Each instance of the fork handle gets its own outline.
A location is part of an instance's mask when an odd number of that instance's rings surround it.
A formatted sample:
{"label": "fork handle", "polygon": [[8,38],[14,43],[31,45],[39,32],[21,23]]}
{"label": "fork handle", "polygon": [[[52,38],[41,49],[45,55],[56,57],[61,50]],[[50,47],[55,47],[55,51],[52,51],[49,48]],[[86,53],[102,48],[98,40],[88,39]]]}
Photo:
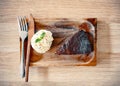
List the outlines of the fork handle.
{"label": "fork handle", "polygon": [[25,76],[25,64],[24,51],[24,40],[22,40],[22,51],[21,56],[20,69],[20,74],[23,79]]}

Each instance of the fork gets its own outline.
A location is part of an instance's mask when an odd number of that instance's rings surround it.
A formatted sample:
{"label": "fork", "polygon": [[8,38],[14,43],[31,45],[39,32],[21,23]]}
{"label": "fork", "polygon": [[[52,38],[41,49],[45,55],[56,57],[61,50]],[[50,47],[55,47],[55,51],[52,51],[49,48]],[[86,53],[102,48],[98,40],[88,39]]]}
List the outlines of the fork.
{"label": "fork", "polygon": [[20,69],[20,74],[23,79],[25,76],[25,59],[24,55],[25,57],[24,52],[24,42],[28,35],[28,27],[26,19],[26,17],[19,17],[17,18],[18,22],[19,30],[18,28],[20,39],[21,37],[22,43],[22,49],[21,56]]}

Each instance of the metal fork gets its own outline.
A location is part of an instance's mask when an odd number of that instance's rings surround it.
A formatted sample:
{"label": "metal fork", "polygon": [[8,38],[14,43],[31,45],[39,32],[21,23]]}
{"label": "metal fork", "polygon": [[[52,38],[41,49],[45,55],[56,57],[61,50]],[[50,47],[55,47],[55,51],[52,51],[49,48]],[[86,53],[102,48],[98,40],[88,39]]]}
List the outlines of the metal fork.
{"label": "metal fork", "polygon": [[17,18],[18,22],[19,30],[19,35],[22,41],[22,49],[21,56],[20,69],[20,74],[23,79],[25,76],[25,64],[24,51],[24,42],[28,35],[28,27],[26,19],[26,17],[19,17]]}

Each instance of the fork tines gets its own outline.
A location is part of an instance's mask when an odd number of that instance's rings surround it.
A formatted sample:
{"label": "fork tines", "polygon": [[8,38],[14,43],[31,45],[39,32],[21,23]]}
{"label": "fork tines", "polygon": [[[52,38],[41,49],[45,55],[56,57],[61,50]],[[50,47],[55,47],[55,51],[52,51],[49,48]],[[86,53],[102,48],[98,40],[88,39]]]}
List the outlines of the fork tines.
{"label": "fork tines", "polygon": [[25,15],[24,17],[20,17],[20,16],[16,19],[18,19],[18,24],[20,29],[18,30],[20,31],[21,28],[21,31],[28,31],[27,27],[28,29],[27,21]]}

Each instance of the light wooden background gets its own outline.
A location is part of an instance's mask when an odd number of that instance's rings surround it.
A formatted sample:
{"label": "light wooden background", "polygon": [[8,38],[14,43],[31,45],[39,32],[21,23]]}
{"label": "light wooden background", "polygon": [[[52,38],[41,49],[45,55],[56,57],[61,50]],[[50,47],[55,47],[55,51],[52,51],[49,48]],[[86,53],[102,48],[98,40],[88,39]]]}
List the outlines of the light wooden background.
{"label": "light wooden background", "polygon": [[[45,86],[47,85],[52,86],[57,86],[55,85],[61,86],[65,85],[70,86],[120,86],[120,0],[0,0],[0,86],[18,86],[22,85],[34,86],[32,85]],[[78,66],[78,67],[58,67],[40,68],[42,67],[36,68],[30,68],[30,76],[29,83],[24,83],[24,79],[21,79],[19,73],[19,44],[18,27],[16,17],[24,15],[28,17],[29,13],[32,13],[34,17],[41,18],[78,18],[94,17],[98,18],[98,37],[97,45],[98,49],[97,58],[97,66],[85,67]]]}

